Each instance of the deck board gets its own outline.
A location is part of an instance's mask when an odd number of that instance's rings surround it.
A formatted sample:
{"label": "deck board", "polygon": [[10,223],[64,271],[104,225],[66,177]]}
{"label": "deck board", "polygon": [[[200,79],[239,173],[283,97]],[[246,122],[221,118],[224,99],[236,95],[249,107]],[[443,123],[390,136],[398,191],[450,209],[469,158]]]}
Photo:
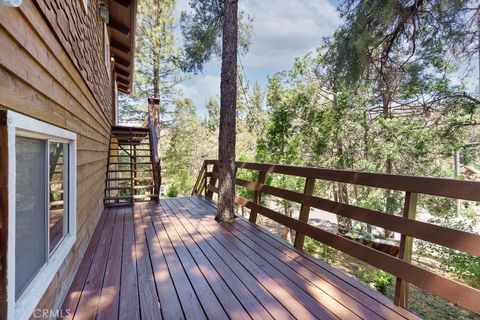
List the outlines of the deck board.
{"label": "deck board", "polygon": [[217,223],[214,219],[215,204],[201,197],[183,197],[136,205],[132,207],[106,209],[95,231],[81,265],[63,306],[65,313],[69,308],[70,319],[203,319],[371,319],[412,319],[417,317],[404,309],[394,306],[390,300],[325,264],[270,234],[265,230],[241,218],[229,225]]}

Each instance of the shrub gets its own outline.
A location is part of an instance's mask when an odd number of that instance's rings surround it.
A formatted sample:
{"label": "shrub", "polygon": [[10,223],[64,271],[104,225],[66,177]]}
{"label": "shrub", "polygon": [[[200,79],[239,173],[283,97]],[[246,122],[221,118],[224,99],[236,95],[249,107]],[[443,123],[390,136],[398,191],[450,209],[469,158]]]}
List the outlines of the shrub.
{"label": "shrub", "polygon": [[393,276],[381,270],[372,271],[368,271],[364,266],[359,266],[357,270],[359,280],[367,284],[371,287],[384,294],[386,294],[388,287],[393,284]]}
{"label": "shrub", "polygon": [[167,197],[177,197],[179,192],[179,190],[176,184],[171,184],[168,188],[167,193]]}

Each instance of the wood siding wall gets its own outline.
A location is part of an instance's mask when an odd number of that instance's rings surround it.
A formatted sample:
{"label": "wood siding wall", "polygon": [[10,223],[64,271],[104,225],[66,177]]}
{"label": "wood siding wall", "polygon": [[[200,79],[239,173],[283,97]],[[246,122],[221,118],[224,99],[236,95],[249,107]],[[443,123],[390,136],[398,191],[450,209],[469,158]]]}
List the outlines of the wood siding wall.
{"label": "wood siding wall", "polygon": [[81,3],[84,0],[38,0],[37,3],[40,9],[58,37],[88,86],[93,93],[97,101],[103,106],[103,110],[108,119],[112,119],[112,103],[111,96],[105,93],[110,91],[110,78],[105,65],[104,38],[105,35],[103,22],[98,17],[99,5],[100,1],[88,1],[87,13]]}
{"label": "wood siding wall", "polygon": [[[104,65],[103,26],[98,20],[97,7],[99,1],[89,1],[88,14],[82,7],[81,0],[58,1],[48,0],[24,0],[20,8],[11,8],[0,6],[0,108],[12,110],[55,125],[77,133],[77,242],[37,307],[53,309],[60,305],[78,267],[91,235],[103,209],[103,192],[112,114],[112,85]],[[0,228],[4,225],[5,221],[0,221]],[[0,270],[4,272],[5,266],[1,265]],[[0,298],[4,298],[1,291]],[[2,304],[0,300],[0,312]]]}

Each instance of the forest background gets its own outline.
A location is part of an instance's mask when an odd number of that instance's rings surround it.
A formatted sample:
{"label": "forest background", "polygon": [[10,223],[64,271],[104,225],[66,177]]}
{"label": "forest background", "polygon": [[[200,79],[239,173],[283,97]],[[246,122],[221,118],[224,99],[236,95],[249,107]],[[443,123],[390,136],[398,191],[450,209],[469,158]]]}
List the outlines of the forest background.
{"label": "forest background", "polygon": [[[431,176],[480,180],[480,97],[477,78],[480,41],[479,1],[384,1],[381,6],[374,0],[357,1],[343,0],[337,5],[341,23],[332,35],[311,46],[317,48],[291,61],[291,68],[270,74],[265,85],[250,82],[241,63],[238,71],[236,160],[243,161],[321,167],[402,175]],[[151,96],[160,97],[160,145],[162,161],[162,192],[165,197],[189,195],[204,159],[216,159],[218,146],[219,96],[212,96],[200,106],[182,94],[182,82],[201,70],[201,63],[216,56],[221,48],[214,25],[205,24],[209,15],[201,15],[216,9],[219,0],[190,1],[190,10],[178,16],[175,0],[144,0],[139,2],[137,27],[134,95],[120,98],[120,123],[142,125],[147,109],[146,99]],[[315,194],[338,201],[393,214],[401,214],[404,199],[402,193],[372,188],[326,182],[316,184]],[[419,200],[419,219],[471,232],[479,232],[480,206],[476,203],[422,196]],[[480,289],[480,259],[419,241],[415,246],[416,259],[423,264],[443,271]],[[348,272],[387,294],[392,281],[386,274],[361,266],[348,267],[351,261],[319,243],[308,238],[307,247],[311,252],[333,264],[341,264]],[[330,219],[336,230],[353,236],[395,240],[394,234],[340,217]],[[246,54],[252,42],[254,16],[240,12],[240,52]],[[424,305],[418,306],[416,311],[429,318],[460,314],[448,304],[432,300],[430,310]],[[297,216],[299,207],[291,201],[264,198],[264,203],[289,216]],[[269,184],[293,190],[302,191],[304,181],[287,176],[277,175]],[[212,49],[199,55],[198,36]],[[290,239],[290,230],[270,226],[285,238]],[[256,177],[240,171],[242,178],[255,181]],[[251,198],[249,191],[236,188],[244,197]],[[178,41],[179,29],[182,34],[182,42]],[[466,312],[461,317],[475,317]]]}

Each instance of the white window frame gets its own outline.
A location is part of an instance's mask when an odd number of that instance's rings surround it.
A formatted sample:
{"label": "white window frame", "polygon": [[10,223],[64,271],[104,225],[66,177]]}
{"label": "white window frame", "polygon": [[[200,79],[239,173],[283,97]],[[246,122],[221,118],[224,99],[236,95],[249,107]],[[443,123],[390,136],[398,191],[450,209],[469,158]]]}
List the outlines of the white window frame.
{"label": "white window frame", "polygon": [[[50,124],[8,110],[7,115],[9,165],[8,176],[8,239],[7,262],[7,280],[8,319],[29,319],[44,294],[76,241],[76,148],[77,134]],[[15,199],[16,191],[16,135],[35,138],[59,140],[69,144],[68,162],[69,168],[67,211],[68,215],[68,233],[54,250],[50,256],[47,263],[42,267],[19,298],[15,300],[15,267],[16,203]]]}

